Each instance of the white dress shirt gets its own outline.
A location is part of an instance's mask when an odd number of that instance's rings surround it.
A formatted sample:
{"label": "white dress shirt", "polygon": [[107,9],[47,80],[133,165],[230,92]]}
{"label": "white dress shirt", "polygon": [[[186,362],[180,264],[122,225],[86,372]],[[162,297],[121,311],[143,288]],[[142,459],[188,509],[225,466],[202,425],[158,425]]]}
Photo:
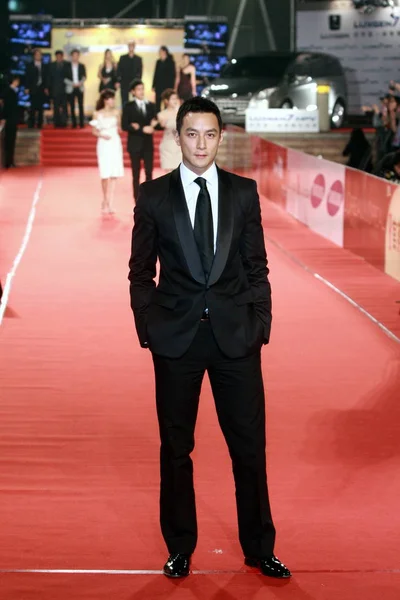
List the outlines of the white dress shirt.
{"label": "white dress shirt", "polygon": [[74,84],[78,84],[80,82],[79,77],[79,64],[77,63],[72,63],[72,72],[73,82]]}
{"label": "white dress shirt", "polygon": [[37,84],[38,85],[40,86],[42,83],[42,65],[41,61],[35,61],[35,67],[38,69],[39,73]]}
{"label": "white dress shirt", "polygon": [[135,99],[137,105],[140,111],[145,115],[146,113],[146,104],[145,100],[143,100]]}
{"label": "white dress shirt", "polygon": [[[195,181],[199,176],[185,166],[183,162],[180,165],[180,174],[192,227],[194,228],[197,200],[200,190],[200,188]],[[216,246],[218,227],[218,171],[214,162],[209,169],[200,176],[206,180],[207,189],[210,195],[213,221],[214,247],[214,254],[216,250]]]}

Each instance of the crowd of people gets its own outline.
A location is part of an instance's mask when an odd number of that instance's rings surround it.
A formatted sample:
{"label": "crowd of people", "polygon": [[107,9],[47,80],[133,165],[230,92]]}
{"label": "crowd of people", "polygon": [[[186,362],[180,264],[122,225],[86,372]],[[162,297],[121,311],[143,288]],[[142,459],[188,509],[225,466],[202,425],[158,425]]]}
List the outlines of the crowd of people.
{"label": "crowd of people", "polygon": [[350,140],[343,153],[348,159],[347,165],[351,167],[372,173],[391,182],[400,183],[400,83],[390,81],[388,93],[382,96],[377,103],[370,106],[363,106],[362,109],[365,114],[370,116],[375,132],[375,139],[372,145],[367,139],[362,129],[353,129]]}
{"label": "crowd of people", "polygon": [[[87,79],[87,70],[81,59],[80,51],[76,49],[72,50],[70,60],[66,60],[63,50],[56,50],[54,61],[49,64],[44,63],[41,49],[36,49],[33,53],[33,61],[27,68],[25,83],[25,92],[29,97],[29,106],[27,123],[29,128],[42,128],[43,122],[44,106],[51,103],[53,111],[53,123],[55,128],[66,128],[69,120],[72,128],[85,127],[84,101],[85,83]],[[196,70],[187,53],[183,55],[180,64],[177,64],[166,46],[161,46],[158,59],[155,66],[152,83],[155,111],[154,117],[163,110],[167,111],[172,89],[178,101],[182,102],[196,96]],[[117,90],[120,94],[122,108],[128,103],[132,81],[141,81],[143,76],[143,60],[135,51],[135,41],[128,43],[128,52],[120,57],[117,62],[110,49],[105,50],[102,64],[98,66],[97,76],[99,80],[99,93],[113,91],[114,104]],[[17,127],[20,117],[20,111],[18,107],[17,94],[21,81],[19,76],[12,76],[2,98],[0,119],[5,129],[4,142],[5,168],[15,167],[14,155]],[[163,128],[162,123],[154,123],[154,127]],[[167,149],[169,144],[165,141],[163,146]],[[150,165],[150,160],[147,156],[146,164]],[[168,131],[167,138],[171,137]],[[167,91],[167,96],[162,95]]]}

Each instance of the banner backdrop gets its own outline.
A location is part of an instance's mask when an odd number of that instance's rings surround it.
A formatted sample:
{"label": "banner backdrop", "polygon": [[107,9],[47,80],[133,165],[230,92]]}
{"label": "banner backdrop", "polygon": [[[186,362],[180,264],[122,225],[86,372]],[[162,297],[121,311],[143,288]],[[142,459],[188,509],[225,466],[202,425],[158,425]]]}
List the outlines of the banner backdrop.
{"label": "banner backdrop", "polygon": [[[143,58],[143,78],[148,100],[154,100],[151,90],[155,65],[158,58],[158,52],[161,45],[166,45],[174,56],[176,62],[179,63],[181,56],[184,51],[183,44],[184,29],[151,28],[144,26],[138,26],[127,29],[121,28],[99,27],[85,29],[74,29],[54,28],[52,34],[52,55],[58,48],[64,51],[68,60],[72,49],[76,48],[81,51],[81,62],[85,64],[87,72],[87,80],[85,86],[85,112],[90,115],[93,111],[99,94],[98,90],[100,81],[97,76],[98,69],[103,60],[103,56],[106,49],[111,49],[117,62],[121,55],[128,52],[127,45],[130,40],[136,40],[136,53]],[[117,106],[120,106],[120,96],[117,92]]]}
{"label": "banner backdrop", "polygon": [[297,49],[327,53],[338,57],[345,70],[348,86],[348,108],[350,113],[361,114],[361,106],[376,103],[381,95],[387,92],[389,81],[400,79],[400,54],[399,50],[400,34],[400,10],[396,8],[378,8],[371,14],[362,14],[350,6],[333,10],[297,11]]}
{"label": "banner backdrop", "polygon": [[287,201],[286,208],[288,212],[311,229],[339,246],[343,247],[344,208],[345,192],[345,166],[324,160],[289,149],[287,153],[287,172],[286,183]]}

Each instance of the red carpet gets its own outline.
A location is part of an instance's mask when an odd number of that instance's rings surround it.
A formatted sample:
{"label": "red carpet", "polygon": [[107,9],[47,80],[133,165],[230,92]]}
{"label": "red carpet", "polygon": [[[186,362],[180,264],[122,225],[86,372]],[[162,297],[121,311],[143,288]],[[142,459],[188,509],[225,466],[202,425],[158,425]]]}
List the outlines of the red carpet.
{"label": "red carpet", "polygon": [[[9,305],[19,317],[4,320],[0,330],[0,516],[0,600],[134,599],[173,598],[230,600],[248,598],[311,600],[400,598],[398,475],[400,461],[399,346],[360,312],[324,285],[277,247],[287,242],[291,254],[307,251],[310,259],[325,247],[318,236],[296,236],[296,247],[291,243],[292,223],[272,207],[264,207],[274,302],[273,342],[262,352],[268,407],[268,449],[271,496],[278,532],[277,555],[291,567],[295,577],[288,584],[266,580],[244,568],[236,531],[233,485],[227,452],[220,434],[208,384],[204,387],[198,425],[195,461],[200,537],[192,569],[203,572],[179,583],[166,580],[158,574],[134,574],[138,570],[159,571],[167,555],[158,528],[158,441],[150,355],[138,347],[128,301],[127,269],[132,215],[130,173],[117,188],[117,217],[100,218],[100,187],[96,168],[79,169],[46,169],[37,215],[29,244],[13,282]],[[17,251],[18,226],[21,235],[39,173],[31,170],[31,178],[21,179],[25,200],[12,205],[12,218],[3,219],[5,200],[16,186],[16,171],[3,176],[0,210],[2,248],[10,245]],[[10,573],[20,570],[125,570],[129,573]],[[0,255],[1,278],[11,262]],[[352,265],[341,255],[342,266]],[[370,287],[365,279],[365,296]]]}
{"label": "red carpet", "polygon": [[[41,164],[44,166],[79,166],[84,167],[97,166],[96,145],[97,139],[92,133],[91,127],[87,126],[83,129],[64,129],[44,128],[41,133]],[[156,131],[154,135],[154,164],[155,168],[160,168],[159,145],[162,135],[162,131]],[[122,137],[124,152],[124,163],[126,167],[130,166],[130,159],[126,149],[126,142],[127,134],[123,132]]]}

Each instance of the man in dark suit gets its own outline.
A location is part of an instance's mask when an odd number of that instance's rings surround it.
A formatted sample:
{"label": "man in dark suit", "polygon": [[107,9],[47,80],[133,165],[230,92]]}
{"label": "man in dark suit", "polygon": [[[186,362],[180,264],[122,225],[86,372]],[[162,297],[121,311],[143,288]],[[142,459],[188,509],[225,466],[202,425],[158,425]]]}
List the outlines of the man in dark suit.
{"label": "man in dark suit", "polygon": [[[290,576],[290,572],[274,555],[275,528],[272,520],[267,488],[265,450],[265,406],[261,365],[261,347],[269,341],[271,321],[271,293],[256,182],[218,169],[214,162],[221,139],[222,120],[217,106],[207,99],[196,97],[181,105],[177,118],[177,143],[181,146],[183,161],[179,168],[169,174],[141,185],[136,207],[129,275],[131,302],[140,344],[152,352],[155,373],[157,410],[161,440],[161,482],[160,511],[161,529],[170,554],[163,573],[171,578],[189,575],[190,558],[198,541],[191,455],[194,445],[194,433],[203,374],[208,371],[220,424],[230,452],[235,482],[240,541],[247,565],[257,567],[265,575],[281,578]],[[161,265],[158,287],[155,282],[157,258]]]}
{"label": "man in dark suit", "polygon": [[18,124],[19,120],[18,92],[18,88],[20,84],[20,77],[14,74],[11,78],[9,87],[5,90],[4,94],[1,121],[4,122],[4,164],[5,168],[15,167],[15,161],[14,157]]}
{"label": "man in dark suit", "polygon": [[128,54],[122,55],[119,60],[117,69],[117,73],[120,85],[122,107],[128,102],[129,98],[130,85],[133,80],[142,80],[143,67],[142,58],[134,53],[136,45],[134,41],[128,43]]}
{"label": "man in dark suit", "polygon": [[77,125],[75,111],[75,99],[78,103],[80,128],[84,128],[84,85],[86,78],[86,70],[85,65],[79,62],[80,54],[79,50],[75,49],[71,53],[71,62],[65,64],[64,80],[66,87],[67,98],[70,109],[72,123],[72,127],[76,129]]}
{"label": "man in dark suit", "polygon": [[66,85],[64,80],[66,64],[64,60],[64,52],[58,49],[55,53],[55,61],[50,64],[49,69],[49,91],[53,104],[53,113],[54,127],[59,128],[65,127],[67,122],[67,104]]}
{"label": "man in dark suit", "polygon": [[33,62],[28,65],[26,72],[26,93],[29,93],[30,97],[30,109],[29,111],[28,126],[33,129],[37,122],[37,127],[41,129],[43,122],[43,107],[45,100],[48,95],[48,90],[47,86],[48,82],[48,71],[47,66],[43,63],[41,50],[36,49],[33,54]]}
{"label": "man in dark suit", "polygon": [[141,161],[143,160],[145,169],[146,181],[152,180],[153,164],[153,137],[156,113],[155,105],[145,100],[145,94],[144,85],[141,80],[134,80],[131,85],[131,91],[134,96],[134,100],[125,104],[123,108],[122,119],[122,126],[123,130],[128,132],[128,150],[131,161],[133,180],[133,193],[135,201],[138,197],[140,177]]}

